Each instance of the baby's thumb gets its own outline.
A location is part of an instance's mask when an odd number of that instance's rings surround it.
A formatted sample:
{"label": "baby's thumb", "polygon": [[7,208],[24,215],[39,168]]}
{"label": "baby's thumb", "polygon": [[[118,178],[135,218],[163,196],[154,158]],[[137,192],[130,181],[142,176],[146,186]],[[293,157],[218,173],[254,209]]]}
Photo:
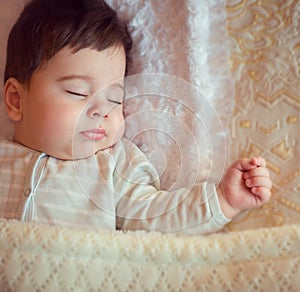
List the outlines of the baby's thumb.
{"label": "baby's thumb", "polygon": [[242,158],[236,162],[234,166],[235,167],[239,170],[242,171],[248,171],[252,169],[257,168],[258,166],[252,158],[251,160],[244,158]]}

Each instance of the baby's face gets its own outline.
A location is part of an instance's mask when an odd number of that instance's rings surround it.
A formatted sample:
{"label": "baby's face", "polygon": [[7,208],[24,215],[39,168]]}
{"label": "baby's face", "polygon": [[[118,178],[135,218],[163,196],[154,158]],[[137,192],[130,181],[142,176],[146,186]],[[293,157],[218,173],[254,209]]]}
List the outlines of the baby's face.
{"label": "baby's face", "polygon": [[106,149],[114,144],[122,137],[124,130],[123,105],[125,65],[126,61],[124,49],[118,47],[100,52],[92,49],[83,49],[73,54],[69,48],[65,48],[60,51],[44,66],[34,72],[31,79],[30,86],[24,88],[22,95],[22,105],[23,115],[21,121],[16,123],[15,134],[16,141],[30,148],[43,152],[60,159],[80,159],[88,157],[100,150]]}

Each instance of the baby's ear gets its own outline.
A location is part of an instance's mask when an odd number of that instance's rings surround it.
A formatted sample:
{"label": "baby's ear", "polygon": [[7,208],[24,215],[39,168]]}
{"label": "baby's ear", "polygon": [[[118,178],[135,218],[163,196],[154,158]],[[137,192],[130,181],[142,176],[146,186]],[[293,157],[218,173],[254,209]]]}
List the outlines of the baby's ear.
{"label": "baby's ear", "polygon": [[22,93],[22,86],[17,79],[13,78],[9,78],[6,82],[4,88],[4,99],[6,108],[8,115],[12,121],[17,122],[21,120],[23,115],[22,112],[22,97],[21,99]]}

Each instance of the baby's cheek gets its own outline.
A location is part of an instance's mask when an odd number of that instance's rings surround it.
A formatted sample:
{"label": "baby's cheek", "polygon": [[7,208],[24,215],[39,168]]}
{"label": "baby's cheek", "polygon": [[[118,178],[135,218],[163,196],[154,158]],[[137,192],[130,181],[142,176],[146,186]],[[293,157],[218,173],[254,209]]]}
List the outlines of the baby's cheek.
{"label": "baby's cheek", "polygon": [[48,134],[52,136],[53,137],[57,137],[57,136],[63,139],[66,135],[71,136],[73,135],[76,124],[77,119],[75,115],[68,113],[68,110],[61,110],[54,113],[53,113],[46,118],[45,128],[47,129]]}
{"label": "baby's cheek", "polygon": [[115,120],[114,127],[114,141],[118,141],[119,140],[123,137],[125,130],[125,122],[123,118],[119,118],[116,122]]}

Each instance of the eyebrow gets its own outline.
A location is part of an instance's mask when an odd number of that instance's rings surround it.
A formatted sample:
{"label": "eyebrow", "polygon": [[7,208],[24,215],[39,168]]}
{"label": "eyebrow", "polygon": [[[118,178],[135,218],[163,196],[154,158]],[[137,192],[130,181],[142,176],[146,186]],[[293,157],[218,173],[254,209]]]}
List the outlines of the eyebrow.
{"label": "eyebrow", "polygon": [[[80,79],[80,80],[89,81],[94,80],[94,78],[88,75],[84,75],[72,74],[73,75],[69,75],[58,78],[56,81],[61,82],[69,80]],[[110,85],[107,86],[112,86],[118,88],[119,88],[124,91],[124,86],[122,84],[118,83],[114,83]]]}
{"label": "eyebrow", "polygon": [[58,78],[56,81],[61,82],[69,80],[80,79],[80,80],[89,81],[93,80],[94,79],[90,76],[86,75],[82,75],[72,74],[73,75],[69,75]]}

